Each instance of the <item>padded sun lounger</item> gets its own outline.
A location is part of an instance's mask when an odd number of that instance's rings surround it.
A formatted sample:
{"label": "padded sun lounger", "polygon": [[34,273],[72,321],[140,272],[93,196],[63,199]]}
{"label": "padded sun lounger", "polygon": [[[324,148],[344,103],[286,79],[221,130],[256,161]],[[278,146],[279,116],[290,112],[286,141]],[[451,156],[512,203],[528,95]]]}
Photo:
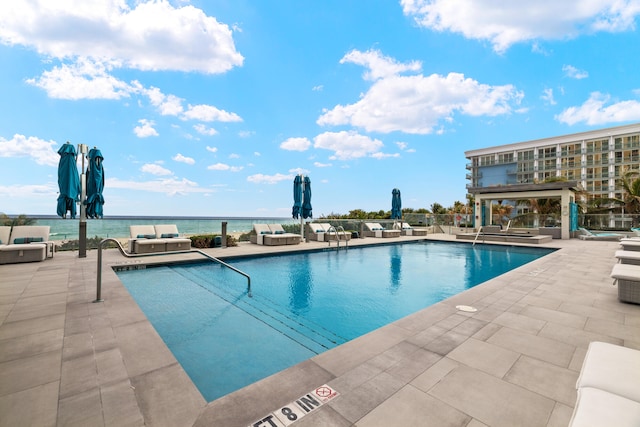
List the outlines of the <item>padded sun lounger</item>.
{"label": "padded sun lounger", "polygon": [[640,251],[640,240],[632,238],[624,238],[620,240],[620,244],[625,251]]}
{"label": "padded sun lounger", "polygon": [[401,235],[406,236],[426,236],[427,234],[427,230],[425,229],[416,229],[407,223],[402,222],[402,226],[401,231]]}
{"label": "padded sun lounger", "polygon": [[611,276],[617,283],[618,287],[618,298],[620,301],[640,304],[640,265],[620,264],[615,264],[612,269]]}
{"label": "padded sun lounger", "polygon": [[619,263],[623,264],[640,265],[640,251],[635,251],[619,250],[615,252],[615,257],[618,259]]}
{"label": "padded sun lounger", "polygon": [[363,233],[364,237],[374,237],[383,238],[398,237],[402,234],[400,230],[388,230],[383,227],[378,223],[364,223],[365,228]]}
{"label": "padded sun lounger", "polygon": [[167,224],[163,225],[134,225],[130,226],[130,232],[129,249],[131,253],[139,254],[172,251],[189,250],[191,247],[191,240],[180,236],[176,225],[172,224]]}
{"label": "padded sun lounger", "polygon": [[579,238],[582,240],[602,240],[611,241],[620,240],[625,237],[625,235],[617,233],[599,232],[595,233],[579,226],[578,230],[580,233]]}
{"label": "padded sun lounger", "polygon": [[4,264],[30,262],[36,262],[45,260],[49,254],[53,258],[53,242],[49,241],[50,226],[15,226],[11,229],[10,236],[7,236],[7,229],[3,227],[0,238],[3,242],[0,246],[0,264]]}
{"label": "padded sun lounger", "polygon": [[570,423],[570,427],[597,426],[636,426],[640,425],[640,365],[640,351],[604,342],[590,342],[576,386],[578,397]]}
{"label": "padded sun lounger", "polygon": [[251,234],[250,238],[251,242],[256,244],[270,246],[277,246],[291,244],[299,244],[301,240],[301,235],[290,233],[286,233],[280,224],[254,224],[253,228],[255,231],[255,235]]}
{"label": "padded sun lounger", "polygon": [[302,241],[302,236],[298,234],[293,233],[289,233],[285,231],[281,224],[267,224],[272,233],[276,237],[282,237],[282,236],[286,237],[286,244],[289,245],[298,244]]}

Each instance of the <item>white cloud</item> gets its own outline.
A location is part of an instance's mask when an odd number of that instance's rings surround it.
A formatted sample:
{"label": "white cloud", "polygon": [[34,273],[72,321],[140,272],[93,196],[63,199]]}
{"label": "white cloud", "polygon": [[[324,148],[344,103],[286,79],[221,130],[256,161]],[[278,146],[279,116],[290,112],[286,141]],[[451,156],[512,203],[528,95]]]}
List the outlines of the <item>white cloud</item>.
{"label": "white cloud", "polygon": [[159,88],[153,87],[149,89],[145,89],[141,87],[141,92],[147,95],[152,105],[156,107],[161,115],[166,116],[177,116],[183,112],[182,99],[174,95],[166,95],[161,92]]}
{"label": "white cloud", "polygon": [[[511,113],[515,105],[519,104],[524,94],[511,85],[495,86],[484,84],[458,73],[450,73],[446,76],[435,74],[428,76],[419,75],[409,76],[388,75],[374,82],[367,92],[354,104],[346,105],[338,105],[322,114],[316,122],[320,125],[349,125],[359,127],[371,132],[389,133],[395,131],[413,134],[428,134],[433,132],[441,120],[452,121],[454,113],[458,113],[471,116],[493,116]],[[384,67],[376,66],[386,70],[393,69]],[[385,74],[378,70],[377,75]]]}
{"label": "white cloud", "polygon": [[157,164],[145,164],[139,169],[143,172],[158,176],[162,176],[173,175],[173,173],[169,170]]}
{"label": "white cloud", "polygon": [[332,165],[333,164],[329,163],[313,162],[314,166],[320,168],[331,167]]}
{"label": "white cloud", "polygon": [[375,80],[396,75],[406,71],[411,71],[416,72],[421,70],[421,62],[417,61],[413,61],[407,64],[400,64],[395,59],[382,55],[380,51],[374,50],[370,50],[366,52],[362,52],[357,50],[352,50],[343,57],[340,61],[341,64],[346,63],[352,63],[363,66],[369,70],[364,75],[364,80]]}
{"label": "white cloud", "polygon": [[179,162],[185,163],[191,165],[195,164],[195,160],[193,158],[184,156],[180,153],[176,154],[172,159],[172,160]]}
{"label": "white cloud", "polygon": [[399,158],[400,156],[400,154],[396,153],[393,154],[385,153],[378,152],[371,155],[371,157],[380,160],[386,158]]}
{"label": "white cloud", "polygon": [[[33,200],[41,200],[44,198],[48,198],[54,201],[57,196],[59,189],[56,183],[49,183],[41,185],[14,185],[8,186],[0,185],[0,200],[14,200],[18,199]],[[10,206],[6,206],[7,209]]]}
{"label": "white cloud", "polygon": [[197,131],[197,132],[203,135],[212,136],[218,134],[217,130],[213,128],[209,128],[202,124],[197,124],[192,127]]}
{"label": "white cloud", "polygon": [[24,157],[28,157],[40,165],[57,167],[61,157],[56,153],[59,148],[58,143],[52,140],[46,141],[33,136],[27,137],[16,133],[12,138],[8,140],[0,136],[0,157],[11,158]]}
{"label": "white cloud", "polygon": [[206,150],[211,152],[214,153],[218,151],[218,149],[219,148],[215,147],[206,146]]}
{"label": "white cloud", "polygon": [[142,70],[161,70],[194,71],[206,73],[222,73],[243,64],[243,57],[236,50],[229,27],[208,16],[201,10],[191,5],[175,8],[166,0],[134,2],[135,7],[131,9],[125,0],[71,0],[63,1],[33,0],[32,1],[0,2],[0,42],[7,45],[19,45],[36,49],[39,53],[53,58],[64,59],[80,57],[93,58],[99,61],[116,61],[124,67]]}
{"label": "white cloud", "polygon": [[199,105],[189,105],[187,110],[181,115],[184,120],[190,119],[193,120],[197,120],[205,122],[219,121],[222,122],[241,122],[242,120],[237,114],[224,111],[212,106],[203,104]]}
{"label": "white cloud", "polygon": [[84,99],[119,99],[129,97],[131,92],[136,91],[134,87],[116,78],[109,74],[114,65],[101,62],[96,62],[86,58],[79,58],[76,63],[70,65],[64,64],[55,67],[51,70],[43,72],[42,76],[38,78],[27,79],[27,82],[46,91],[48,96],[52,98],[73,100]]}
{"label": "white cloud", "polygon": [[633,121],[640,120],[640,102],[635,100],[621,101],[613,103],[607,106],[611,99],[609,95],[602,94],[598,92],[593,92],[588,100],[579,106],[567,108],[561,113],[554,117],[557,121],[571,125],[581,122],[591,125],[599,125],[618,122]]}
{"label": "white cloud", "polygon": [[323,89],[323,85],[319,85],[312,87],[312,91],[322,91]]}
{"label": "white cloud", "polygon": [[155,121],[145,119],[141,119],[137,121],[142,125],[134,127],[134,133],[140,138],[144,138],[152,136],[159,136],[158,132],[153,128]]}
{"label": "white cloud", "polygon": [[213,190],[200,188],[197,183],[186,179],[179,179],[171,178],[154,180],[152,181],[126,181],[115,178],[106,179],[105,187],[110,188],[116,188],[128,190],[152,192],[157,193],[163,193],[170,196],[183,195],[190,193],[207,193]]}
{"label": "white cloud", "polygon": [[290,174],[286,175],[278,173],[279,174],[271,175],[257,174],[251,175],[247,177],[247,181],[258,184],[275,184],[281,181],[289,181],[294,179],[294,175]]}
{"label": "white cloud", "polygon": [[407,148],[408,144],[405,142],[398,141],[394,143],[398,146],[398,148],[401,150],[405,150]]}
{"label": "white cloud", "polygon": [[280,144],[280,148],[284,150],[295,151],[305,151],[311,147],[311,142],[308,138],[300,137],[292,137],[294,138],[289,138]]}
{"label": "white cloud", "polygon": [[349,160],[369,156],[378,151],[383,147],[383,143],[379,140],[362,135],[354,131],[343,131],[339,132],[326,132],[315,137],[314,140],[314,147],[317,148],[330,150],[335,153],[329,159],[336,160]]}
{"label": "white cloud", "polygon": [[241,171],[244,168],[240,166],[232,166],[225,164],[221,163],[217,163],[207,167],[208,170],[224,171],[237,172]]}
{"label": "white cloud", "polygon": [[554,98],[553,91],[553,89],[549,88],[543,89],[543,93],[540,98],[550,105],[556,105],[557,103]]}
{"label": "white cloud", "polygon": [[529,2],[512,1],[498,2],[491,0],[400,0],[404,14],[413,17],[417,25],[437,31],[447,31],[462,34],[465,38],[491,41],[495,52],[503,52],[516,43],[541,39],[549,40],[570,38],[599,31],[615,32],[635,29],[635,17],[640,14],[640,3],[636,0],[595,0],[591,1],[577,0],[541,0]]}
{"label": "white cloud", "polygon": [[578,79],[583,79],[588,77],[588,72],[584,71],[585,70],[580,70],[573,66],[569,65],[563,65],[562,69],[566,76],[571,78]]}

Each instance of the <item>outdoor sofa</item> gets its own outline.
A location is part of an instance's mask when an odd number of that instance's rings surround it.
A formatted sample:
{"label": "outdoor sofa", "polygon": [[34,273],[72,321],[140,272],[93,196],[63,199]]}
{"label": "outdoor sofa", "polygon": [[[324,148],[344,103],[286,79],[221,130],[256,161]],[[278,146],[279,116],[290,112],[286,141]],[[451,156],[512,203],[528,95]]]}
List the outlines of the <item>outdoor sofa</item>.
{"label": "outdoor sofa", "polygon": [[372,237],[385,238],[398,237],[402,234],[400,230],[388,230],[383,227],[378,223],[364,223],[363,237]]}
{"label": "outdoor sofa", "polygon": [[324,242],[334,241],[338,239],[342,241],[347,241],[351,239],[351,234],[343,230],[338,231],[335,227],[328,223],[309,223],[307,226],[307,235],[309,240],[319,241]]}
{"label": "outdoor sofa", "polygon": [[270,246],[288,245],[299,244],[302,239],[301,235],[293,233],[287,233],[280,224],[253,224],[253,231],[255,232],[250,234],[250,241],[255,244]]}
{"label": "outdoor sofa", "polygon": [[45,260],[48,256],[53,257],[54,245],[49,240],[50,226],[0,226],[0,264],[20,263],[29,262],[37,262]]}
{"label": "outdoor sofa", "polygon": [[576,385],[577,393],[577,399],[569,427],[603,426],[630,427],[640,425],[640,365],[640,351],[625,347],[603,342],[590,342]]}
{"label": "outdoor sofa", "polygon": [[129,251],[134,254],[138,254],[190,250],[191,246],[191,240],[180,236],[176,225],[172,224],[166,224],[162,225],[131,225],[130,230]]}

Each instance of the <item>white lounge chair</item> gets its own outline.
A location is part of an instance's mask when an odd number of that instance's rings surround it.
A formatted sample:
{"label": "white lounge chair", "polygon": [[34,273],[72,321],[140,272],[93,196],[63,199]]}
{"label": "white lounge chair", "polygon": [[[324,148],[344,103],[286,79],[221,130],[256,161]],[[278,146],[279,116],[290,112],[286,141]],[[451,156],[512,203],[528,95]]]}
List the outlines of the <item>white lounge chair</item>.
{"label": "white lounge chair", "polygon": [[363,231],[363,237],[374,237],[383,238],[398,237],[402,234],[400,230],[388,230],[384,228],[381,224],[377,223],[364,223],[365,228]]}
{"label": "white lounge chair", "polygon": [[[31,262],[44,261],[48,256],[53,257],[54,248],[53,243],[49,241],[50,226],[15,226],[12,228],[4,226],[0,232],[0,239],[3,243],[0,246],[0,264]],[[7,234],[7,228],[11,229],[10,235]]]}
{"label": "white lounge chair", "polygon": [[302,236],[298,234],[293,233],[289,233],[285,231],[281,224],[268,224],[269,229],[272,231],[273,235],[277,237],[280,236],[285,236],[287,245],[299,244],[302,240]]}
{"label": "white lounge chair", "polygon": [[427,234],[427,230],[425,229],[417,229],[412,227],[409,223],[403,222],[400,228],[400,223],[395,223],[394,225],[394,229],[398,229],[401,231],[401,235],[408,236],[426,236]]}
{"label": "white lounge chair", "polygon": [[136,254],[188,250],[191,248],[191,239],[180,237],[177,226],[172,224],[167,224],[163,225],[130,225],[129,252]]}
{"label": "white lounge chair", "polygon": [[250,241],[256,244],[270,246],[277,246],[291,244],[299,244],[301,240],[301,236],[297,234],[288,233],[278,224],[254,224],[253,227],[255,234],[252,233],[250,237]]}
{"label": "white lounge chair", "polygon": [[609,241],[614,240],[619,240],[627,236],[618,233],[600,232],[593,232],[584,228],[580,227],[577,229],[580,233],[579,238],[582,240],[607,240]]}
{"label": "white lounge chair", "polygon": [[640,265],[624,264],[615,264],[610,275],[617,283],[618,287],[618,298],[620,301],[640,304]]}
{"label": "white lounge chair", "polygon": [[570,427],[595,426],[610,426],[627,427],[640,425],[640,365],[640,351],[620,346],[602,342],[590,342],[576,386],[578,397],[570,423]]}

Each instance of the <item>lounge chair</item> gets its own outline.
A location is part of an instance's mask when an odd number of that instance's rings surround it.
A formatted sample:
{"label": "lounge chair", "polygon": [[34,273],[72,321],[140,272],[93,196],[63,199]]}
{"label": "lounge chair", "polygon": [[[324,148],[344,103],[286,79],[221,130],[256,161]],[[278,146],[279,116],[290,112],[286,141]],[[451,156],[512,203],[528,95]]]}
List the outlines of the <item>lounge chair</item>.
{"label": "lounge chair", "polygon": [[640,251],[620,250],[615,252],[615,256],[619,263],[623,264],[640,265]]}
{"label": "lounge chair", "polygon": [[598,232],[593,232],[579,226],[578,230],[580,233],[579,238],[582,240],[601,240],[614,241],[619,240],[627,236],[618,233]]}
{"label": "lounge chair", "polygon": [[618,287],[618,298],[620,301],[640,304],[640,265],[622,264],[615,264],[610,275],[617,283]]}
{"label": "lounge chair", "polygon": [[252,233],[250,237],[250,241],[256,244],[270,246],[277,246],[291,244],[299,244],[301,240],[301,236],[297,234],[287,233],[280,224],[254,224],[253,227],[255,234]]}
{"label": "lounge chair", "polygon": [[187,238],[181,238],[176,225],[167,224],[165,225],[134,225],[130,226],[129,252],[137,254],[173,251],[189,250],[191,246],[191,240]]}
{"label": "lounge chair", "polygon": [[364,227],[363,234],[364,237],[374,237],[383,238],[398,237],[402,234],[400,230],[388,230],[384,228],[381,224],[377,223],[364,223]]}
{"label": "lounge chair", "polygon": [[602,342],[590,342],[576,386],[577,392],[577,400],[569,426],[573,427],[614,425],[619,427],[636,426],[640,425],[640,369],[640,351],[625,347]]}
{"label": "lounge chair", "polygon": [[406,236],[426,236],[427,234],[427,230],[425,229],[416,229],[412,227],[409,223],[403,222],[402,221],[401,229],[399,223],[394,224],[394,229],[396,229],[396,224],[398,225],[398,229],[400,229],[401,233],[401,235]]}
{"label": "lounge chair", "polygon": [[351,239],[351,234],[343,230],[338,230],[329,223],[309,223],[307,227],[307,235],[310,240],[325,242],[334,241],[338,239],[342,241],[347,241]]}
{"label": "lounge chair", "polygon": [[633,232],[635,237],[640,237],[640,228],[636,227],[632,227],[630,230]]}
{"label": "lounge chair", "polygon": [[[54,245],[49,240],[50,226],[16,226],[12,227],[2,226],[0,232],[0,240],[3,242],[0,245],[0,264],[31,262],[36,262],[45,260],[48,256],[53,257],[54,249]],[[10,234],[8,232],[9,228]]]}

